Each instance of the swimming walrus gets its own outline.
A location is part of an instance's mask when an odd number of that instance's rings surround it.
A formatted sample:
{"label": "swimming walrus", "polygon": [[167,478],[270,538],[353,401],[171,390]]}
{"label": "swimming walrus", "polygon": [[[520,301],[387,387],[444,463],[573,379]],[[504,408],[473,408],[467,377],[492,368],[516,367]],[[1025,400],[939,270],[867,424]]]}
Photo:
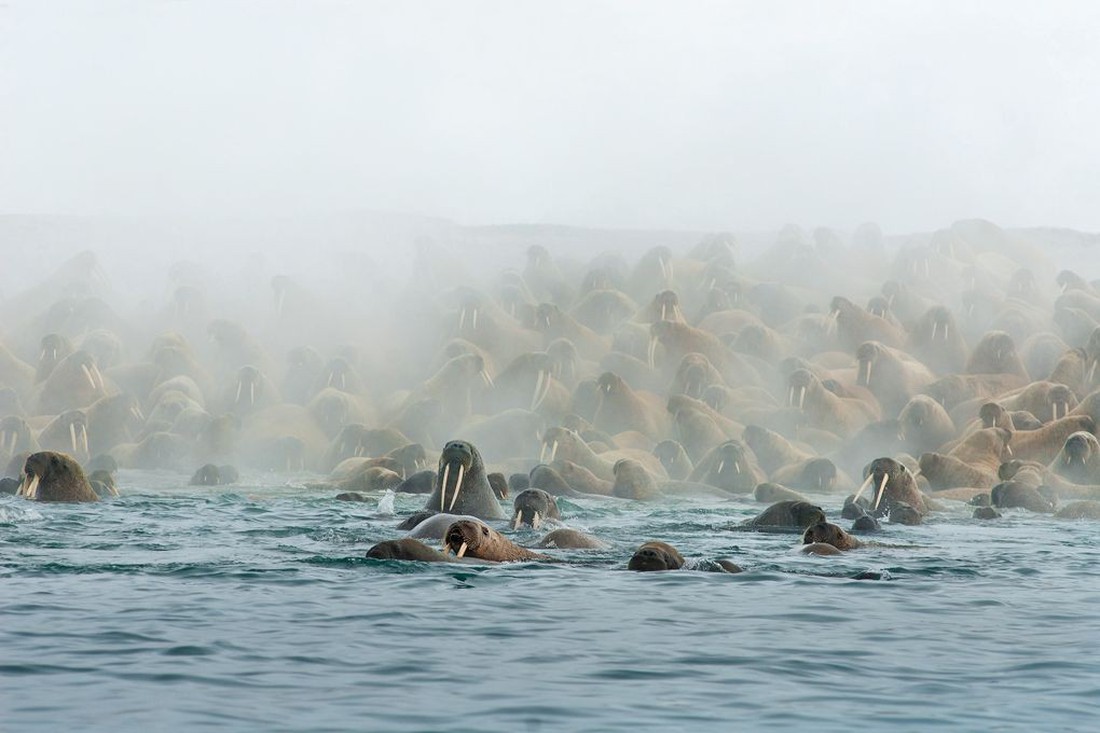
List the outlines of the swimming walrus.
{"label": "swimming walrus", "polygon": [[559,528],[550,532],[539,540],[536,547],[543,548],[574,549],[607,549],[608,545],[598,539],[587,534],[571,528]]}
{"label": "swimming walrus", "polygon": [[800,501],[781,501],[772,505],[753,518],[743,522],[738,526],[743,528],[764,529],[776,529],[804,531],[807,527],[826,520],[823,510],[819,507],[809,503]]}
{"label": "swimming walrus", "polygon": [[641,572],[689,569],[693,569],[716,572],[740,573],[742,569],[731,561],[723,559],[715,560],[693,561],[689,564],[675,547],[667,543],[659,541],[648,541],[638,547],[628,562],[627,569]]}
{"label": "swimming walrus", "polygon": [[537,530],[546,519],[560,519],[561,515],[554,496],[541,489],[535,488],[529,488],[517,494],[514,500],[513,529],[517,529],[523,524],[527,524]]}
{"label": "swimming walrus", "polygon": [[543,560],[550,560],[548,556],[533,552],[517,545],[483,523],[469,520],[460,520],[451,524],[446,531],[443,538],[445,554],[455,553],[458,558],[469,557],[498,562],[509,562]]}
{"label": "swimming walrus", "polygon": [[452,558],[414,538],[403,538],[401,539],[384,541],[376,544],[367,551],[366,557],[376,559],[386,559],[431,562],[453,562]]}
{"label": "swimming walrus", "polygon": [[476,447],[467,441],[458,440],[447,443],[441,454],[438,466],[438,474],[435,488],[424,508],[444,512],[467,514],[484,519],[505,519],[504,514],[488,480],[482,459]]}
{"label": "swimming walrus", "polygon": [[891,458],[884,457],[873,460],[865,470],[865,480],[855,495],[856,501],[868,486],[875,486],[871,508],[872,516],[882,516],[888,514],[892,505],[899,502],[907,504],[922,515],[927,514],[928,508],[912,474],[903,464]]}
{"label": "swimming walrus", "polygon": [[22,481],[17,494],[30,500],[48,502],[96,502],[99,497],[91,486],[83,470],[77,462],[68,455],[51,451],[40,451],[29,456],[24,464]]}
{"label": "swimming walrus", "polygon": [[849,550],[858,548],[862,545],[860,541],[850,535],[837,525],[826,522],[818,522],[807,528],[803,535],[803,544],[824,543],[832,546],[839,550]]}

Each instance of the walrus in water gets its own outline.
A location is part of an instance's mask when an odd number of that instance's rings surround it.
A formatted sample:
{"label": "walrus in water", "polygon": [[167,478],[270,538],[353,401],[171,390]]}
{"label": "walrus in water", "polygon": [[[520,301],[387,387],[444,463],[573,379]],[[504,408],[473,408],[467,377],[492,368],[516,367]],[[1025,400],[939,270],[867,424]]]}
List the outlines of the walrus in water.
{"label": "walrus in water", "polygon": [[473,557],[489,561],[504,562],[550,560],[548,556],[533,552],[517,545],[483,523],[467,520],[460,520],[451,524],[443,538],[445,554],[455,553],[458,558]]}
{"label": "walrus in water", "polygon": [[546,491],[536,488],[531,488],[523,491],[516,496],[514,502],[513,529],[517,529],[523,524],[527,524],[538,530],[544,519],[560,519],[560,513],[555,498]]}
{"label": "walrus in water", "polygon": [[505,519],[504,514],[487,478],[482,458],[476,447],[465,441],[458,440],[447,443],[441,454],[438,466],[438,475],[435,488],[424,508],[451,513],[467,514],[484,519]]}
{"label": "walrus in water", "polygon": [[629,459],[620,459],[614,466],[613,470],[615,478],[611,494],[617,497],[642,501],[648,501],[656,499],[661,496],[655,480],[639,462]]}
{"label": "walrus in water", "polygon": [[594,537],[574,529],[568,528],[559,528],[548,533],[537,543],[537,547],[542,548],[575,549],[607,549],[608,545]]}
{"label": "walrus in water", "polygon": [[637,548],[626,566],[629,570],[642,572],[653,571],[678,570],[687,568],[716,572],[738,573],[743,570],[731,561],[723,559],[712,561],[694,562],[689,566],[678,550],[668,543],[657,541],[648,541]]}
{"label": "walrus in water", "polygon": [[923,515],[927,513],[928,508],[913,476],[904,465],[893,459],[884,457],[873,460],[865,470],[865,480],[857,492],[853,501],[857,501],[868,486],[874,484],[876,488],[870,511],[873,516],[883,516],[889,513],[890,507],[896,503],[905,503]]}
{"label": "walrus in water", "polygon": [[808,545],[815,543],[822,543],[827,544],[839,550],[851,550],[859,547],[863,544],[838,526],[827,522],[819,522],[807,528],[803,535],[803,544]]}
{"label": "walrus in water", "polygon": [[1019,481],[1007,481],[994,486],[990,494],[992,505],[997,508],[1024,508],[1035,513],[1053,513],[1055,509],[1055,503],[1054,499],[1037,488]]}
{"label": "walrus in water", "polygon": [[741,523],[739,527],[763,529],[785,529],[801,531],[810,526],[827,520],[821,508],[810,503],[799,501],[780,501],[769,507],[755,517]]}
{"label": "walrus in water", "polygon": [[65,454],[48,451],[42,451],[30,455],[26,460],[23,470],[23,479],[17,494],[30,500],[52,502],[91,502],[98,501],[98,496],[91,486],[80,465],[73,459]]}
{"label": "walrus in water", "polygon": [[426,545],[417,539],[408,538],[383,541],[371,547],[366,553],[366,557],[376,559],[399,560],[431,562],[453,562],[452,558],[437,550]]}

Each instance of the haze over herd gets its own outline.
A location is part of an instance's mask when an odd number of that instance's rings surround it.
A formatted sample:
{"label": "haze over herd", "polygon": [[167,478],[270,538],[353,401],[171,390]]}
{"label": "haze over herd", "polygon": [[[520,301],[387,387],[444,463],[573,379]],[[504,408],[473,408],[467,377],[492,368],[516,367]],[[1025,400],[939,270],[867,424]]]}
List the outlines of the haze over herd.
{"label": "haze over herd", "polygon": [[[0,466],[5,467],[4,491],[39,501],[105,501],[127,492],[132,468],[178,474],[180,486],[233,484],[242,475],[265,475],[341,501],[386,501],[389,492],[423,494],[423,512],[393,520],[409,537],[378,542],[370,556],[435,561],[552,561],[607,544],[563,520],[557,497],[601,497],[634,512],[640,502],[759,501],[760,515],[739,528],[802,533],[806,551],[825,554],[875,546],[865,535],[889,536],[889,523],[935,523],[937,512],[961,502],[974,503],[974,521],[995,520],[1006,510],[1100,519],[1100,372],[1100,290],[1075,263],[1096,256],[1084,237],[1058,230],[1004,230],[989,221],[967,219],[930,233],[888,236],[871,223],[850,232],[792,227],[747,243],[733,234],[678,235],[671,247],[660,233],[638,234],[630,246],[590,233],[583,247],[567,231],[513,230],[496,240],[497,261],[460,240],[401,242],[412,254],[410,272],[350,253],[275,273],[259,254],[234,267],[180,256],[166,271],[143,273],[140,298],[128,291],[141,262],[126,261],[124,278],[115,277],[92,250],[25,270],[0,306]],[[622,563],[637,570],[692,568],[736,572],[735,558],[688,560],[659,537],[637,537],[639,548]],[[537,548],[522,547],[507,537],[522,525],[549,530]]]}

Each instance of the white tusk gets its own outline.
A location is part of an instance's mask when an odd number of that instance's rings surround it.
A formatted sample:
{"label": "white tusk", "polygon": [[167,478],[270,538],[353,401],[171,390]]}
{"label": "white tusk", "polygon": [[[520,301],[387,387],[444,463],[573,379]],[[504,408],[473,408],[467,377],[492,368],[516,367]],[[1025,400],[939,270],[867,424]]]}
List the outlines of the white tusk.
{"label": "white tusk", "polygon": [[741,472],[739,461],[735,462],[734,466],[737,473],[740,474]]}
{"label": "white tusk", "polygon": [[449,555],[452,551],[452,549],[449,543],[443,542],[445,543],[442,546],[442,550],[444,555],[445,554]]}
{"label": "white tusk", "polygon": [[549,460],[552,462],[555,460],[556,452],[558,448],[558,441],[554,440],[552,444]]}
{"label": "white tusk", "polygon": [[462,308],[460,311],[459,329],[460,333],[463,330],[466,317],[466,309]]}
{"label": "white tusk", "polygon": [[535,530],[539,529],[541,523],[541,519],[540,514],[536,511],[533,516],[532,525]]}
{"label": "white tusk", "polygon": [[1052,403],[1052,421],[1056,421],[1058,418],[1058,403]]}
{"label": "white tusk", "polygon": [[444,502],[447,489],[447,483],[449,475],[450,463],[447,463],[445,466],[441,483],[441,488],[440,511],[444,511]]}
{"label": "white tusk", "polygon": [[95,381],[89,368],[86,364],[81,364],[81,368],[93,390],[98,389]]}
{"label": "white tusk", "polygon": [[494,383],[487,371],[483,370],[479,373],[482,379],[486,386],[491,388],[494,387]]}
{"label": "white tusk", "polygon": [[794,389],[793,385],[789,387],[788,396],[788,407],[794,407]]}
{"label": "white tusk", "polygon": [[859,488],[857,492],[853,498],[853,504],[859,499],[862,494],[873,481],[873,474],[869,474],[863,483]]}
{"label": "white tusk", "polygon": [[255,383],[250,381],[250,389],[249,396],[250,396],[249,403],[250,408],[255,405],[255,400],[254,396],[255,388]]}
{"label": "white tusk", "polygon": [[667,310],[667,304],[663,303],[662,302],[661,311],[661,316],[660,320],[662,321],[667,320],[666,316]]}
{"label": "white tusk", "polygon": [[456,554],[458,558],[463,558],[468,548],[468,543],[463,542]]}
{"label": "white tusk", "polygon": [[1086,386],[1092,385],[1095,374],[1097,364],[1097,360],[1094,359],[1090,367],[1086,380]]}
{"label": "white tusk", "polygon": [[656,337],[651,337],[647,355],[647,362],[650,368],[655,368],[655,356],[658,340]]}
{"label": "white tusk", "polygon": [[472,315],[472,330],[476,331],[477,328],[479,309],[474,307]]}
{"label": "white tusk", "polygon": [[541,447],[539,461],[541,463],[545,463],[545,461],[547,450],[547,444],[543,443]]}
{"label": "white tusk", "polygon": [[944,325],[943,334],[943,338],[945,342],[948,340],[949,324],[945,323]]}
{"label": "white tusk", "polygon": [[36,475],[30,475],[24,481],[24,486],[21,490],[24,497],[33,500],[37,500],[38,496],[39,477]]}
{"label": "white tusk", "polygon": [[522,512],[517,510],[514,520],[513,527],[512,526],[513,531],[518,530],[522,520]]}
{"label": "white tusk", "polygon": [[464,470],[464,464],[460,463],[454,491],[448,510],[449,513],[454,507],[456,502],[462,485]]}
{"label": "white tusk", "polygon": [[804,402],[806,394],[806,387],[802,386],[800,389],[798,406],[800,410],[804,408]]}
{"label": "white tusk", "polygon": [[76,431],[75,423],[69,423],[69,429],[71,441],[71,444],[74,455],[78,453],[79,451],[77,446]]}
{"label": "white tusk", "polygon": [[238,404],[240,403],[242,388],[243,390],[243,382],[239,380],[238,383],[234,404]]}
{"label": "white tusk", "polygon": [[888,474],[884,473],[880,484],[876,493],[875,501],[872,507],[872,511],[877,510],[881,501],[885,488],[888,482]]}
{"label": "white tusk", "polygon": [[932,330],[931,339],[934,342],[936,339],[938,324],[936,321],[933,321],[933,326]]}
{"label": "white tusk", "polygon": [[540,393],[541,392],[545,373],[543,369],[538,370],[538,374],[529,409],[530,411],[534,411],[538,405]]}
{"label": "white tusk", "polygon": [[725,463],[724,459],[719,462],[716,473],[721,474],[724,467]]}

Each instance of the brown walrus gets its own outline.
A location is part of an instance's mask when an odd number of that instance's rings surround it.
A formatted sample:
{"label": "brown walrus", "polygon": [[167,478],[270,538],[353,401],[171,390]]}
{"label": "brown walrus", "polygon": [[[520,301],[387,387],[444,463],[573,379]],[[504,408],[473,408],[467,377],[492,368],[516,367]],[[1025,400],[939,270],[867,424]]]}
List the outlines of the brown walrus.
{"label": "brown walrus", "polygon": [[537,530],[545,519],[560,519],[561,517],[556,501],[552,495],[542,489],[530,488],[518,493],[514,500],[513,529],[518,529],[521,524],[528,524]]}
{"label": "brown walrus", "polygon": [[827,522],[819,522],[806,529],[803,535],[803,544],[822,543],[830,545],[839,550],[849,550],[859,548],[863,544],[838,526]]}
{"label": "brown walrus", "polygon": [[891,458],[884,457],[873,460],[865,470],[865,480],[857,492],[853,501],[857,500],[868,486],[875,485],[875,491],[871,506],[871,513],[875,516],[882,516],[888,514],[892,505],[899,503],[907,504],[922,515],[928,513],[928,508],[912,474],[904,465]]}
{"label": "brown walrus", "polygon": [[755,517],[743,522],[738,526],[746,528],[769,529],[785,529],[802,531],[807,527],[826,520],[823,510],[819,507],[809,503],[800,501],[780,501],[769,507]]}
{"label": "brown walrus", "polygon": [[366,554],[367,558],[433,562],[453,562],[450,557],[414,538],[404,538],[395,540],[389,540],[378,543],[369,549]]}
{"label": "brown walrus", "polygon": [[17,494],[30,500],[49,502],[91,502],[98,501],[98,496],[90,484],[83,470],[77,462],[68,455],[51,451],[42,451],[30,455],[26,460],[23,469],[23,479]]}
{"label": "brown walrus", "polygon": [[[659,541],[648,541],[637,548],[628,563],[628,569],[634,571],[660,571],[685,569],[686,561],[678,550],[670,544]],[[743,571],[740,567],[728,560],[721,559],[713,561],[694,562],[690,567],[694,569],[717,572],[737,573]]]}
{"label": "brown walrus", "polygon": [[620,459],[614,466],[615,481],[612,490],[612,495],[617,497],[642,501],[655,500],[661,496],[655,480],[641,464],[631,459]]}
{"label": "brown walrus", "polygon": [[424,508],[442,512],[467,514],[484,519],[505,519],[498,500],[487,478],[483,461],[476,447],[467,441],[457,440],[448,443],[441,453],[438,466],[438,476],[435,487]]}
{"label": "brown walrus", "polygon": [[550,532],[541,539],[536,545],[540,548],[577,549],[607,549],[608,545],[598,539],[587,534],[571,528],[560,528]]}
{"label": "brown walrus", "polygon": [[457,557],[473,557],[489,561],[504,562],[543,560],[550,560],[548,556],[533,552],[517,545],[491,528],[479,522],[468,520],[461,520],[451,524],[444,535],[444,552],[448,554],[454,552]]}

